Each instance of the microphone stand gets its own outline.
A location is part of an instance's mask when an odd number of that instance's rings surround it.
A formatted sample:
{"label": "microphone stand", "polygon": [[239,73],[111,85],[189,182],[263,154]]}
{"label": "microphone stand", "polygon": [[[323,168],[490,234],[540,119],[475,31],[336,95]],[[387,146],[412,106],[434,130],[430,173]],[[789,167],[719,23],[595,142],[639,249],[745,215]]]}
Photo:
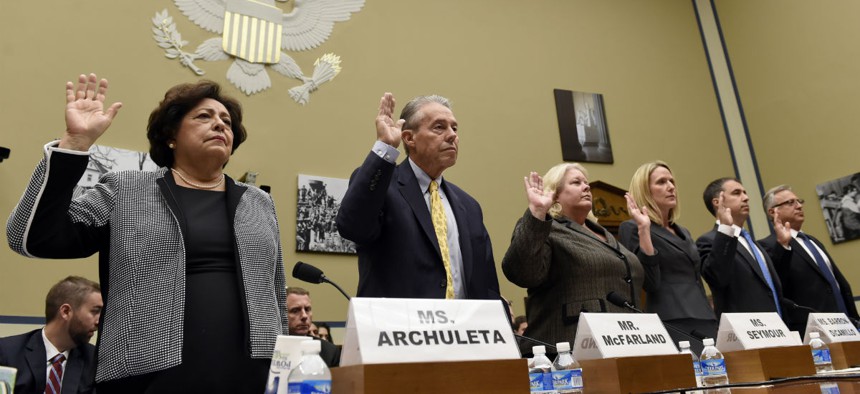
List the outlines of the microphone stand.
{"label": "microphone stand", "polygon": [[328,283],[332,285],[344,295],[348,301],[351,300],[351,297],[338,285],[335,282],[331,281],[323,275],[321,278],[322,281]]}

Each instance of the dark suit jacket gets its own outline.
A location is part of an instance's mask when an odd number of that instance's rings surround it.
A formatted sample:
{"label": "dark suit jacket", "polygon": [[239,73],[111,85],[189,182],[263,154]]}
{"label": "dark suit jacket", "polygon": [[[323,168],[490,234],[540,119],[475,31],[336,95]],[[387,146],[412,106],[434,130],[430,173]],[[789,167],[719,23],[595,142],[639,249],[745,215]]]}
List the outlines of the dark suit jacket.
{"label": "dark suit jacket", "polygon": [[[839,312],[836,303],[831,286],[812,257],[803,248],[799,240],[792,238],[791,245],[790,259],[780,262],[775,262],[777,272],[783,285],[785,296],[800,305],[822,312]],[[806,234],[826,255],[832,265],[834,276],[840,288],[841,296],[845,303],[848,310],[848,316],[855,319],[859,318],[849,282],[844,277],[832,258],[822,244],[815,238],[810,235]],[[793,316],[791,329],[804,332],[807,321],[809,311],[795,309]],[[777,241],[775,235],[772,234],[758,242],[772,255],[784,249]]]}
{"label": "dark suit jacket", "polygon": [[[357,297],[433,298],[444,298],[447,284],[446,275],[429,210],[412,169],[407,160],[396,166],[370,152],[362,165],[353,174],[337,215],[336,222],[340,235],[356,243],[359,260],[359,280]],[[457,222],[463,262],[463,282],[466,299],[500,299],[498,279],[489,236],[484,225],[481,206],[469,195],[446,179],[441,186],[448,198]]]}
{"label": "dark suit jacket", "polygon": [[[703,265],[703,276],[708,283],[712,292],[716,312],[719,317],[722,313],[776,312],[777,309],[770,289],[755,258],[739,243],[739,239],[718,232],[716,225],[713,230],[702,235],[696,243]],[[788,314],[791,302],[783,299],[781,283],[768,252],[759,245],[771,275],[777,296],[783,310],[783,320],[789,323]],[[783,248],[775,251],[775,259],[782,263],[784,258],[790,258],[790,253]]]}
{"label": "dark suit jacket", "polygon": [[321,342],[321,347],[320,356],[329,368],[338,367],[340,362],[341,354],[341,349],[336,345],[330,342],[317,338],[313,338]]}
{"label": "dark suit jacket", "polygon": [[[652,222],[650,227],[652,244],[657,253],[652,258],[657,264],[644,266],[645,270],[646,312],[657,313],[662,320],[693,319],[714,321],[714,330],[716,330],[716,317],[708,302],[701,278],[702,266],[699,254],[688,230],[676,224],[672,225],[677,235]],[[642,260],[646,257],[639,247],[638,225],[630,220],[622,223],[619,229],[620,242]]]}
{"label": "dark suit jacket", "polygon": [[[47,364],[46,350],[41,335],[41,328],[19,335],[0,338],[0,365],[17,368],[16,384],[14,390],[15,394],[44,394],[46,384]],[[63,374],[61,390],[63,394],[92,393],[94,389],[95,363],[95,346],[86,343],[84,349],[75,348],[70,351]]]}
{"label": "dark suit jacket", "polygon": [[[513,232],[511,243],[503,259],[502,268],[505,275],[512,283],[528,289],[526,309],[528,324],[525,335],[552,344],[564,341],[572,343],[575,339],[580,312],[593,312],[630,313],[630,311],[606,301],[607,294],[614,291],[638,308],[644,277],[642,265],[653,264],[646,258],[641,264],[636,256],[618,243],[610,233],[599,225],[587,221],[585,227],[562,217],[549,220],[538,220],[527,210],[517,223]],[[605,242],[593,234],[586,226],[606,236]],[[527,350],[534,344],[527,344]]]}

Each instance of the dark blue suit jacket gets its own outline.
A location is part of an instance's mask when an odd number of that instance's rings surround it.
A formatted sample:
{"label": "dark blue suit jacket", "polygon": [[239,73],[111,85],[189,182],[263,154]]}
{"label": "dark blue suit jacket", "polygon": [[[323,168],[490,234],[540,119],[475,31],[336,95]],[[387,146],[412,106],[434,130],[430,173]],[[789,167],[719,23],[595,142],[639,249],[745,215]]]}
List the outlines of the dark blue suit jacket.
{"label": "dark blue suit jacket", "polygon": [[[776,269],[784,288],[785,296],[800,305],[822,312],[839,312],[831,286],[812,257],[805,251],[797,239],[791,239],[791,258],[776,264]],[[823,245],[815,238],[808,234],[811,239],[826,255],[832,265],[834,276],[840,288],[842,298],[848,310],[848,316],[854,319],[860,318],[855,304],[851,287]],[[809,310],[796,309],[792,324],[788,328],[804,333],[808,317]],[[758,241],[771,255],[785,249],[778,244],[774,234]]]}
{"label": "dark blue suit jacket", "polygon": [[[715,311],[718,317],[725,312],[733,313],[740,312],[777,312],[771,291],[755,258],[740,244],[737,237],[731,237],[717,231],[715,226],[713,230],[702,235],[696,242],[703,266],[703,276],[707,281],[712,292]],[[783,320],[790,324],[789,315],[792,302],[783,298],[781,283],[767,250],[758,245],[759,249],[766,261],[783,313]],[[781,263],[786,258],[790,258],[790,252],[780,247],[774,254],[774,258]]]}
{"label": "dark blue suit jacket", "polygon": [[[16,384],[14,390],[15,394],[44,394],[46,384],[47,364],[46,350],[41,335],[41,328],[21,335],[0,338],[0,365],[17,368]],[[94,389],[95,363],[95,347],[87,343],[83,349],[79,347],[71,350],[63,373],[61,394],[92,393]]]}
{"label": "dark blue suit jacket", "polygon": [[[429,210],[412,169],[406,160],[396,167],[371,151],[362,165],[353,174],[337,215],[336,222],[340,235],[356,243],[359,260],[359,280],[357,297],[431,298],[444,298],[447,283],[445,270]],[[463,261],[463,280],[466,299],[500,299],[498,279],[489,236],[483,223],[482,211],[479,204],[463,190],[444,179],[441,186],[447,196],[456,218]]]}

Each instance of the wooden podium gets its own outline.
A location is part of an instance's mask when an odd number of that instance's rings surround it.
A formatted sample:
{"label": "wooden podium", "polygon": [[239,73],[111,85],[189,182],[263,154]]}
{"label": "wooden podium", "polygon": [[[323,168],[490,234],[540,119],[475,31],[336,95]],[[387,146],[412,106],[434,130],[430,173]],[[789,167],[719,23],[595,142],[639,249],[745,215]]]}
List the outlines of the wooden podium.
{"label": "wooden podium", "polygon": [[724,353],[729,380],[731,383],[754,382],[760,382],[780,378],[815,375],[816,371],[813,363],[810,346],[805,345],[732,351]]}
{"label": "wooden podium", "polygon": [[831,353],[831,357],[834,369],[843,369],[860,366],[860,341],[854,341],[852,342],[837,342],[828,344]]}
{"label": "wooden podium", "polygon": [[399,394],[403,393],[422,394],[454,393],[473,394],[524,394],[529,392],[528,364],[526,359],[438,362],[387,364],[366,364],[332,368],[332,394]]}
{"label": "wooden podium", "polygon": [[580,361],[583,371],[583,384],[586,393],[624,393],[668,390],[677,388],[696,387],[695,375],[691,357],[686,354],[612,358],[606,359],[584,360]]}

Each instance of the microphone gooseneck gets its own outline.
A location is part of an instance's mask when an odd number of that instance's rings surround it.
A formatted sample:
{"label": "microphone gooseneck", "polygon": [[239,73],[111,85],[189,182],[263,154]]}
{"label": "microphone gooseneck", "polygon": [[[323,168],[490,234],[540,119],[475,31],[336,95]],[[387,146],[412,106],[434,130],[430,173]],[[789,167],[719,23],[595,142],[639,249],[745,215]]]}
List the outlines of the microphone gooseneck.
{"label": "microphone gooseneck", "polygon": [[617,306],[628,309],[632,310],[638,313],[645,313],[637,308],[632,304],[623,296],[619,294],[614,291],[612,291],[607,294],[606,299],[611,303]]}
{"label": "microphone gooseneck", "polygon": [[546,342],[533,338],[521,335],[514,333],[514,336],[519,339],[525,340],[529,342],[536,343],[536,344],[545,346],[549,348],[556,349],[556,346]]}
{"label": "microphone gooseneck", "polygon": [[323,282],[331,284],[345,296],[347,300],[352,299],[339,285],[329,279],[324,275],[323,271],[316,267],[309,264],[298,261],[295,265],[292,272],[293,277],[308,283],[319,284]]}

